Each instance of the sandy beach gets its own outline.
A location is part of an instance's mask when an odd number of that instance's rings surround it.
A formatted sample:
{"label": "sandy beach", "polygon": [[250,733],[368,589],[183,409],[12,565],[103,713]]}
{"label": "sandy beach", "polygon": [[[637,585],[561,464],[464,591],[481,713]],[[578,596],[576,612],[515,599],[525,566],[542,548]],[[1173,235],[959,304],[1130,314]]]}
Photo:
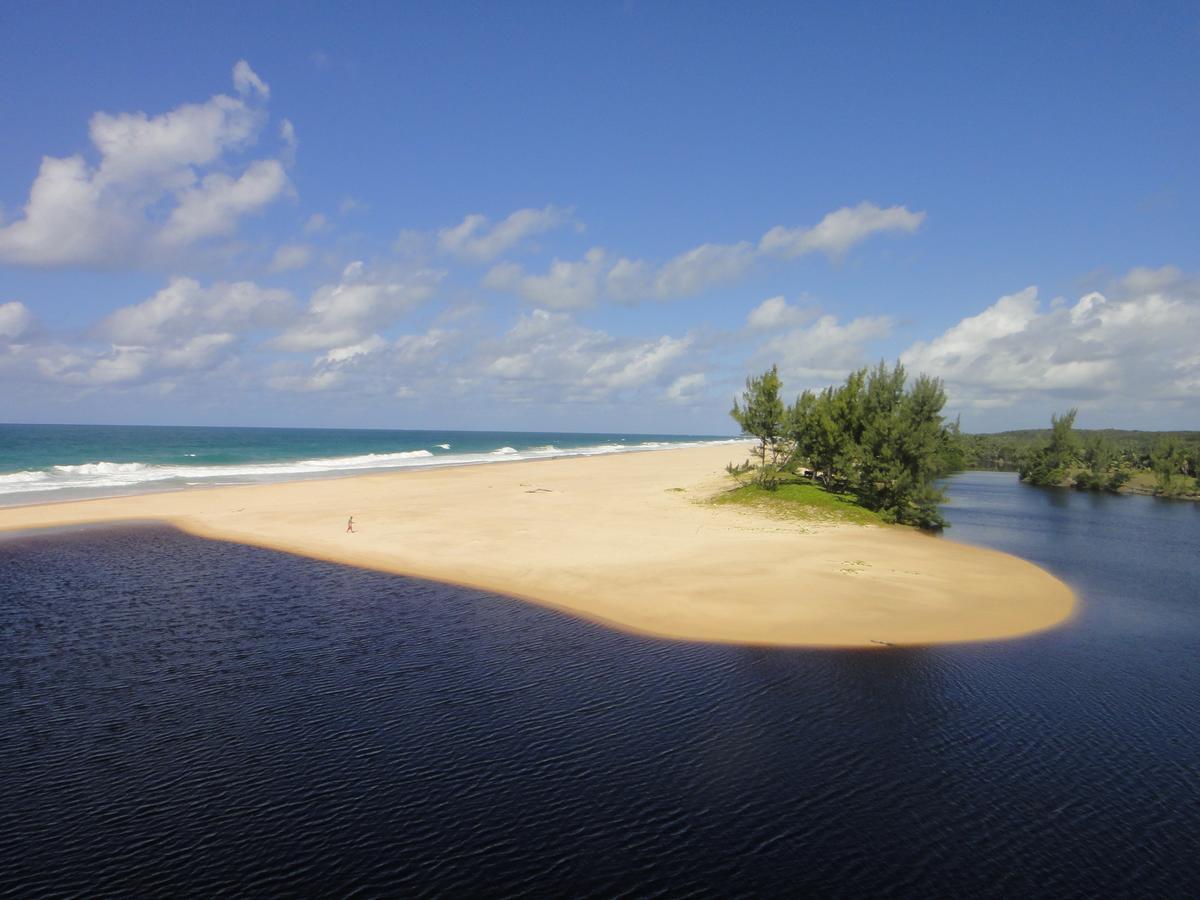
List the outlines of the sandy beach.
{"label": "sandy beach", "polygon": [[[676,639],[790,646],[867,646],[946,643],[1015,637],[1052,627],[1070,617],[1076,599],[1067,585],[1033,564],[1009,555],[895,527],[781,521],[746,509],[708,504],[704,501],[730,485],[723,466],[746,455],[744,446],[721,446],[372,475],[336,479],[218,488],[0,509],[0,531],[127,521],[160,521],[205,538],[244,543],[315,558],[475,587],[548,605],[627,631]],[[349,515],[354,515],[356,534],[344,532]]]}

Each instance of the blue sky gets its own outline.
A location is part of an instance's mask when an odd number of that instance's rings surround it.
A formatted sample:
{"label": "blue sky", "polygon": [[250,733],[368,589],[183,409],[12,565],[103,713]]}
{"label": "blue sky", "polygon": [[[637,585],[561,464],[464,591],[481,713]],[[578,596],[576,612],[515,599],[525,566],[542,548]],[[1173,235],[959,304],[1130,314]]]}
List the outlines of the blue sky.
{"label": "blue sky", "polygon": [[186,5],[41,3],[0,8],[0,211],[0,420],[728,432],[730,400],[747,374],[778,362],[790,393],[841,379],[848,370],[886,356],[946,379],[951,409],[970,431],[1044,425],[1052,411],[1078,405],[1083,426],[1200,427],[1200,177],[1197,173],[1200,13],[1194,4],[815,5],[656,4]]}

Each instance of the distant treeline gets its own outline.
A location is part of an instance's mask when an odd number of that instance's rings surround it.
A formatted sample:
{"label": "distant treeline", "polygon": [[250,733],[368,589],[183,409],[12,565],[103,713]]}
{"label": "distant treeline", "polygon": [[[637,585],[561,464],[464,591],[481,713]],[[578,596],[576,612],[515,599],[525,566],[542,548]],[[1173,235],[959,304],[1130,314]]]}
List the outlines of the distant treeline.
{"label": "distant treeline", "polygon": [[[1047,444],[1051,436],[1051,429],[1029,429],[979,434],[961,434],[967,468],[1003,471],[1019,471],[1022,459]],[[1150,468],[1151,456],[1156,446],[1165,440],[1174,440],[1185,448],[1200,452],[1200,431],[1174,431],[1164,432],[1114,429],[1073,429],[1083,446],[1098,439],[1107,442],[1118,456],[1132,467]]]}
{"label": "distant treeline", "polygon": [[964,434],[960,436],[965,468],[1016,471],[1027,482],[1041,486],[1069,486],[1087,490],[1130,490],[1172,497],[1189,497],[1200,494],[1200,431],[1157,432],[1111,429],[1075,430],[1074,425],[1076,410],[1052,417],[1051,428],[1011,431],[989,434]]}

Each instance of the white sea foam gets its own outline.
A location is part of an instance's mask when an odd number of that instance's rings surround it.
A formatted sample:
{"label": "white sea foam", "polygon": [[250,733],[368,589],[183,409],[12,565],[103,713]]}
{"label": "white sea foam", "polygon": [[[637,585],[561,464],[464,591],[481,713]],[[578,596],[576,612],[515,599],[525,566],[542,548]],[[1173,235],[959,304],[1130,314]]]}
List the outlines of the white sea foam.
{"label": "white sea foam", "polygon": [[[648,441],[637,444],[602,444],[563,449],[549,444],[522,450],[507,445],[490,451],[447,453],[436,455],[425,449],[290,461],[212,465],[165,465],[136,462],[98,461],[72,465],[56,465],[44,470],[25,470],[0,475],[0,503],[5,496],[38,493],[54,496],[90,496],[177,487],[274,481],[376,470],[486,464],[507,461],[575,456],[588,456],[741,442],[741,439],[683,442]],[[449,450],[449,444],[437,447]]]}
{"label": "white sea foam", "polygon": [[39,471],[22,471],[3,475],[0,475],[0,485],[33,483],[45,481],[50,477],[47,472]]}
{"label": "white sea foam", "polygon": [[78,465],[57,465],[52,468],[56,472],[71,475],[118,475],[146,471],[147,465],[140,463],[115,463],[102,461],[101,462]]}

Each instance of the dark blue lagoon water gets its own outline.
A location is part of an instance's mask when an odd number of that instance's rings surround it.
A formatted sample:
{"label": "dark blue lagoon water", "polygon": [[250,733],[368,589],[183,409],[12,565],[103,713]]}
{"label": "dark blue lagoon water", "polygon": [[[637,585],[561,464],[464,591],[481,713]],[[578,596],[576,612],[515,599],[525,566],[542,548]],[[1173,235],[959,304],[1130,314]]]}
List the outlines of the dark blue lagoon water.
{"label": "dark blue lagoon water", "polygon": [[1079,616],[1063,628],[1022,640],[963,646],[830,652],[686,644],[636,638],[506,598],[138,527],[16,537],[0,545],[0,896],[87,895],[620,895],[1113,896],[1190,897],[1200,893],[1200,553],[1200,508],[1142,498],[1041,492],[1004,475],[968,474],[951,482],[954,538],[1014,550],[1046,565],[1075,585],[1085,599]]}

